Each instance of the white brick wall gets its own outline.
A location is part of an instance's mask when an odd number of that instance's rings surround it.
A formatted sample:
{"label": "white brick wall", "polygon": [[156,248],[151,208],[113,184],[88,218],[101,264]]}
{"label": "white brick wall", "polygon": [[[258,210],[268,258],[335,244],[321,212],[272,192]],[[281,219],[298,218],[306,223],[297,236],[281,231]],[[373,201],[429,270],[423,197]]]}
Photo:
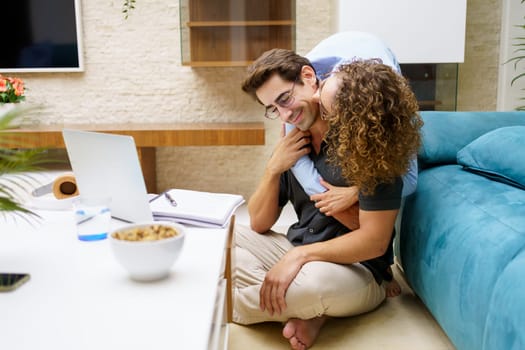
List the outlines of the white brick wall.
{"label": "white brick wall", "polygon": [[[44,104],[46,110],[33,119],[38,122],[96,123],[146,121],[156,122],[255,121],[262,120],[262,109],[239,89],[245,68],[192,68],[180,66],[179,1],[155,0],[137,0],[136,8],[127,21],[122,17],[120,0],[82,0],[82,18],[85,73],[18,74],[26,81],[28,102]],[[278,136],[279,121],[267,121],[267,146],[195,147],[165,148],[158,150],[158,190],[173,187],[239,193],[248,198],[257,184]],[[468,30],[467,45],[467,60],[460,68],[460,107],[493,108],[495,102],[494,79],[475,73],[480,69],[478,62],[489,69],[490,77],[497,61],[497,34],[500,17],[497,12],[501,6],[498,1],[468,0],[468,25],[475,25],[474,29]],[[330,33],[330,0],[296,0],[296,50],[303,55],[319,41]],[[480,94],[484,101],[478,102]]]}

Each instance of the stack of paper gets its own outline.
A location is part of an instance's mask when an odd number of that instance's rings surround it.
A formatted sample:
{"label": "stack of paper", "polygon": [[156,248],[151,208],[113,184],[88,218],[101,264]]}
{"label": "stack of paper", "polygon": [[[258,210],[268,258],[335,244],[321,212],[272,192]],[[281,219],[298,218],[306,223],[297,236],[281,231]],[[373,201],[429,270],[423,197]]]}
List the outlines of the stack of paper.
{"label": "stack of paper", "polygon": [[160,221],[172,221],[204,227],[226,227],[231,216],[240,205],[244,203],[244,199],[241,195],[195,191],[178,189],[172,189],[161,194],[150,201],[150,206],[155,220]]}

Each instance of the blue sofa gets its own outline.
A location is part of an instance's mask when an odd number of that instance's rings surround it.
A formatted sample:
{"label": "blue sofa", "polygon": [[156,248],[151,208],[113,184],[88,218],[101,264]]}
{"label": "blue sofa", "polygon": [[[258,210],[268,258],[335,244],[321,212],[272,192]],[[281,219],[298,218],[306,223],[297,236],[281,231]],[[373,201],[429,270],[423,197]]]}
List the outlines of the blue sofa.
{"label": "blue sofa", "polygon": [[436,319],[458,350],[502,350],[525,349],[525,112],[428,112],[420,112],[424,121],[423,144],[418,155],[420,169],[417,191],[405,200],[396,244],[397,258],[405,274],[406,280]]}

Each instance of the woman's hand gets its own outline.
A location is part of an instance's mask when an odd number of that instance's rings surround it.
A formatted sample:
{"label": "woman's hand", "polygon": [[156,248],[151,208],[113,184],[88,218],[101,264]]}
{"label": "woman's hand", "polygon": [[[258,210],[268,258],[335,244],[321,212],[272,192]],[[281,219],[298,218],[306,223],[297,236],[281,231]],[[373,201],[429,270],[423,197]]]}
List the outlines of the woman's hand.
{"label": "woman's hand", "polygon": [[310,199],[315,202],[315,207],[319,209],[323,213],[328,216],[333,216],[333,215],[344,211],[350,208],[358,202],[358,189],[356,186],[344,187],[333,186],[329,183],[321,179],[320,182],[328,191],[310,196]]}

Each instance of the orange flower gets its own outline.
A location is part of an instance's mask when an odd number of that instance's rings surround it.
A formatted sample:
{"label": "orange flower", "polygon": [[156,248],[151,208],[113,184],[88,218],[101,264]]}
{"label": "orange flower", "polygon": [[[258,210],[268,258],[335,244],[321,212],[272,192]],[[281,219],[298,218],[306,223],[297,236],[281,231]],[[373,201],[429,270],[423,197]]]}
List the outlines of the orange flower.
{"label": "orange flower", "polygon": [[0,75],[0,103],[17,103],[24,100],[25,98],[24,94],[25,90],[24,83],[21,79],[14,77],[7,77]]}
{"label": "orange flower", "polygon": [[16,96],[22,96],[24,92],[24,84],[22,80],[18,78],[9,78],[11,77],[7,78],[13,87],[14,88],[14,92]]}
{"label": "orange flower", "polygon": [[0,74],[0,92],[7,92],[7,82]]}

